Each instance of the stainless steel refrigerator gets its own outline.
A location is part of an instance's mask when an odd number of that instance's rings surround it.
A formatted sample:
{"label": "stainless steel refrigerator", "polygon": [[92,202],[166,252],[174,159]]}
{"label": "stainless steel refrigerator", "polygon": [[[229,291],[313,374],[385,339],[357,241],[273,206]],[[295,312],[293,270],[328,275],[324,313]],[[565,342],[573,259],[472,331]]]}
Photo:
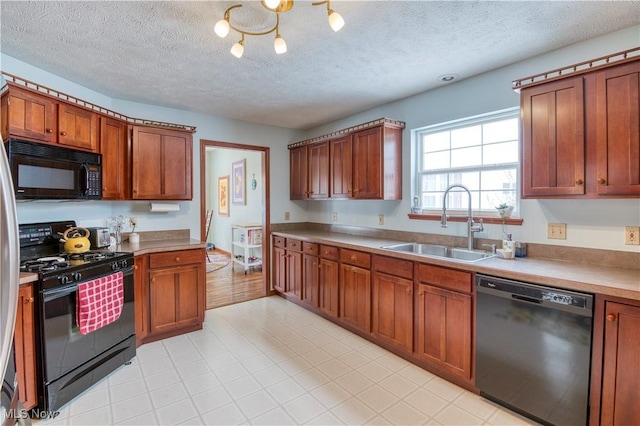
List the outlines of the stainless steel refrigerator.
{"label": "stainless steel refrigerator", "polygon": [[19,251],[18,228],[14,189],[4,144],[0,137],[0,374],[2,380],[0,396],[0,425],[11,425],[21,422],[24,412],[18,405],[15,379],[15,364],[13,354],[13,338],[18,300],[19,280]]}

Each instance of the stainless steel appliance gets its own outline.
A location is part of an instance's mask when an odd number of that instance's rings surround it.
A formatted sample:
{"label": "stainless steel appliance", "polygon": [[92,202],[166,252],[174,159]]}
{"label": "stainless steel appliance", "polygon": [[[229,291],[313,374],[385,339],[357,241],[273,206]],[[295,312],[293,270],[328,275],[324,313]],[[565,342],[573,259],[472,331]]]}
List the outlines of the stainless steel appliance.
{"label": "stainless steel appliance", "polygon": [[98,200],[102,198],[102,185],[101,154],[99,154],[17,139],[9,139],[6,143],[6,147],[14,186],[15,198],[20,199],[94,199]]}
{"label": "stainless steel appliance", "polygon": [[[124,252],[94,251],[72,254],[61,253],[59,234],[70,227],[75,227],[74,221],[19,225],[19,231],[21,260],[20,271],[38,272],[38,279],[35,290],[36,330],[38,391],[39,399],[38,409],[50,412],[58,409],[88,388],[122,365],[130,361],[136,354],[135,340],[133,272],[133,254]],[[123,275],[123,304],[120,316],[113,322],[87,334],[81,333],[76,315],[76,305],[78,301],[78,286],[97,278],[110,276],[120,271]]]}
{"label": "stainless steel appliance", "polygon": [[107,247],[111,244],[110,239],[111,237],[109,228],[105,227],[90,227],[86,229],[88,229],[90,233],[89,238],[91,244],[91,248],[94,249]]}
{"label": "stainless steel appliance", "polygon": [[16,206],[9,165],[4,150],[0,148],[0,381],[0,425],[12,425],[21,420],[21,406],[18,400],[13,344],[13,336],[15,324],[18,300],[19,276],[19,253]]}
{"label": "stainless steel appliance", "polygon": [[476,348],[476,386],[480,391],[481,395],[543,424],[564,425],[586,425],[588,420],[590,361],[592,335],[593,295],[487,276],[478,274],[476,284],[477,295]]}

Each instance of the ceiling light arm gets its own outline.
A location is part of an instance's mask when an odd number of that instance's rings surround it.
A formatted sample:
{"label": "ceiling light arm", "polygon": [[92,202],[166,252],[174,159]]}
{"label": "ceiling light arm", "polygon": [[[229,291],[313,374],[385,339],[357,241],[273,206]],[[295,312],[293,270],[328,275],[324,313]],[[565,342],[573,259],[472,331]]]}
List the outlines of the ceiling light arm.
{"label": "ceiling light arm", "polygon": [[225,11],[224,18],[228,23],[230,28],[239,33],[243,35],[243,40],[245,35],[257,36],[266,35],[278,30],[279,24],[279,17],[280,13],[276,11],[272,12],[276,14],[276,22],[273,27],[267,30],[261,32],[257,32],[247,31],[239,28],[234,25],[230,23],[230,12],[232,9],[241,7],[243,5],[239,4],[230,7]]}

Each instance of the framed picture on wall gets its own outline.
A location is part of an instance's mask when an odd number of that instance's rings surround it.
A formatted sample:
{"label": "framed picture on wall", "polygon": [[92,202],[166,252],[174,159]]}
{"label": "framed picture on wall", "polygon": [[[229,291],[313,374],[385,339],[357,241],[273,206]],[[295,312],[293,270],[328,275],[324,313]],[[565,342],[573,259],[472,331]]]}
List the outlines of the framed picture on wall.
{"label": "framed picture on wall", "polygon": [[235,205],[246,205],[246,181],[245,177],[246,171],[246,159],[232,163],[232,203]]}
{"label": "framed picture on wall", "polygon": [[219,177],[218,182],[218,214],[221,216],[229,216],[229,175]]}

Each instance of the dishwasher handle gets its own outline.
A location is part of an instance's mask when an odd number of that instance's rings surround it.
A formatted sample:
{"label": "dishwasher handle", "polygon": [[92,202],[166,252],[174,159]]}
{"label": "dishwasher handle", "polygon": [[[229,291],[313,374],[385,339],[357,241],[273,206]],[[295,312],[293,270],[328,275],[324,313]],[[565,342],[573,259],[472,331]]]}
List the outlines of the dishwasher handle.
{"label": "dishwasher handle", "polygon": [[476,285],[476,292],[483,293],[520,302],[535,304],[542,307],[570,312],[589,317],[593,317],[593,295],[528,283],[493,277],[480,274],[477,274]]}

